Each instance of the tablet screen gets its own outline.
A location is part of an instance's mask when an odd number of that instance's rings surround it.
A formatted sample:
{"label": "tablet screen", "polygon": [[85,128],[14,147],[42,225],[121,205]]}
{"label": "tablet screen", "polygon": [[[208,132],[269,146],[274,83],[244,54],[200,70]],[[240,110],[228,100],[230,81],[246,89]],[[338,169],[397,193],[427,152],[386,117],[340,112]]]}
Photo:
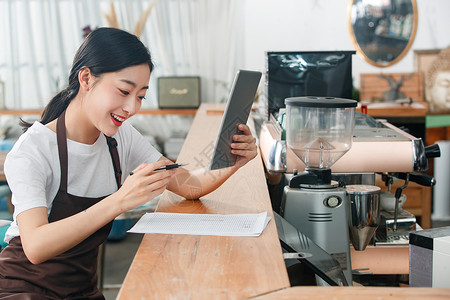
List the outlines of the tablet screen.
{"label": "tablet screen", "polygon": [[210,170],[225,168],[234,165],[236,159],[236,155],[231,154],[231,150],[232,136],[240,131],[236,128],[240,124],[246,124],[255,96],[262,73],[257,71],[239,70],[236,75],[231,89],[224,114],[222,120],[215,146],[210,166]]}

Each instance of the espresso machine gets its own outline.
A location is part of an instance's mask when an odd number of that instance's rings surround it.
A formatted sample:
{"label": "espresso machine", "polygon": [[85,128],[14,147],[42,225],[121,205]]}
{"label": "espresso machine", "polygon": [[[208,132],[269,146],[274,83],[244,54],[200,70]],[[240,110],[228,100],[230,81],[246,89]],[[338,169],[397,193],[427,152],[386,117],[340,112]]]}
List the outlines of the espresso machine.
{"label": "espresso machine", "polygon": [[355,248],[363,249],[367,244],[374,234],[378,224],[380,187],[366,185],[351,185],[347,186],[332,179],[331,166],[345,154],[352,146],[356,101],[330,97],[298,97],[286,99],[286,144],[300,159],[306,165],[303,172],[294,171],[288,185],[285,187],[280,209],[281,216],[307,236],[339,262],[349,284],[352,283],[350,251],[350,237]]}
{"label": "espresso machine", "polygon": [[[273,210],[336,259],[351,284],[351,264],[349,254],[349,246],[357,250],[365,250],[369,244],[372,250],[393,245],[408,245],[408,240],[403,239],[414,228],[415,218],[410,218],[401,207],[404,196],[402,192],[411,181],[426,186],[432,186],[436,180],[422,173],[428,169],[428,158],[439,156],[439,149],[436,145],[425,147],[422,140],[413,136],[383,119],[375,119],[366,114],[354,112],[355,103],[350,100],[328,97],[301,97],[286,99],[286,110],[280,109],[277,119],[272,115],[262,124],[259,136],[259,145],[268,180]],[[376,185],[376,178],[381,175],[387,179],[383,182],[388,186],[392,179],[406,181],[402,186],[391,192],[381,192]],[[385,206],[386,199],[391,208]]]}

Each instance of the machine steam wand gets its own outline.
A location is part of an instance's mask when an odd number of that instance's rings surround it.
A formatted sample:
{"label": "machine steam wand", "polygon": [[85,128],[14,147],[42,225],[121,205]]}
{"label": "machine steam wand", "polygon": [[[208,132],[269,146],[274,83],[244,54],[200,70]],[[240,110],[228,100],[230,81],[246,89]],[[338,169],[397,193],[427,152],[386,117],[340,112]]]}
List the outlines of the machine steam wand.
{"label": "machine steam wand", "polygon": [[394,215],[393,232],[397,231],[397,223],[399,211],[399,202],[403,191],[408,185],[410,181],[414,182],[423,186],[431,187],[435,185],[436,181],[434,177],[429,176],[425,174],[415,173],[405,173],[402,172],[398,173],[382,173],[382,178],[388,188],[389,192],[391,191],[391,186],[393,182],[393,177],[400,179],[405,180],[404,184],[396,189],[395,194],[395,206]]}
{"label": "machine steam wand", "polygon": [[394,232],[397,231],[397,227],[398,211],[399,210],[398,208],[401,195],[403,190],[408,186],[409,180],[409,173],[406,173],[405,176],[405,182],[402,186],[397,188],[395,194],[395,202],[394,219],[393,230]]}

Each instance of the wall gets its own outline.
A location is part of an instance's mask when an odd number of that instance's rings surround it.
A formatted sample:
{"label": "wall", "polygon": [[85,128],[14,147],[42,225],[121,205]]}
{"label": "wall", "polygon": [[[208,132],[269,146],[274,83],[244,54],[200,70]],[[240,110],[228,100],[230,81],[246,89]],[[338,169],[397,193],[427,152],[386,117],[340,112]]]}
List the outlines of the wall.
{"label": "wall", "polygon": [[[350,37],[347,16],[348,5],[350,1],[338,0],[246,0],[245,39],[245,68],[265,71],[265,51],[292,51],[301,50],[305,51],[328,50],[355,50]],[[379,68],[372,66],[356,55],[353,58],[353,70],[354,86],[359,88],[359,73],[376,73],[413,72],[414,62],[413,50],[444,48],[450,46],[450,20],[449,16],[450,8],[450,0],[417,0],[418,14],[418,28],[415,40],[406,56],[398,63],[386,68]]]}

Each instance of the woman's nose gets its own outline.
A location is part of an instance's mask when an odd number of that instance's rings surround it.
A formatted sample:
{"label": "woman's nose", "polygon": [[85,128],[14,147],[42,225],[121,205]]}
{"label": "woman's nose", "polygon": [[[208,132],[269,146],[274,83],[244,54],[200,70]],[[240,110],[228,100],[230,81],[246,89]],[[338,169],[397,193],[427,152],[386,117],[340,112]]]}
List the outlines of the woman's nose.
{"label": "woman's nose", "polygon": [[136,113],[137,109],[136,101],[137,102],[134,98],[135,97],[127,97],[127,99],[123,106],[122,107],[123,111],[127,112],[129,116],[133,115]]}

